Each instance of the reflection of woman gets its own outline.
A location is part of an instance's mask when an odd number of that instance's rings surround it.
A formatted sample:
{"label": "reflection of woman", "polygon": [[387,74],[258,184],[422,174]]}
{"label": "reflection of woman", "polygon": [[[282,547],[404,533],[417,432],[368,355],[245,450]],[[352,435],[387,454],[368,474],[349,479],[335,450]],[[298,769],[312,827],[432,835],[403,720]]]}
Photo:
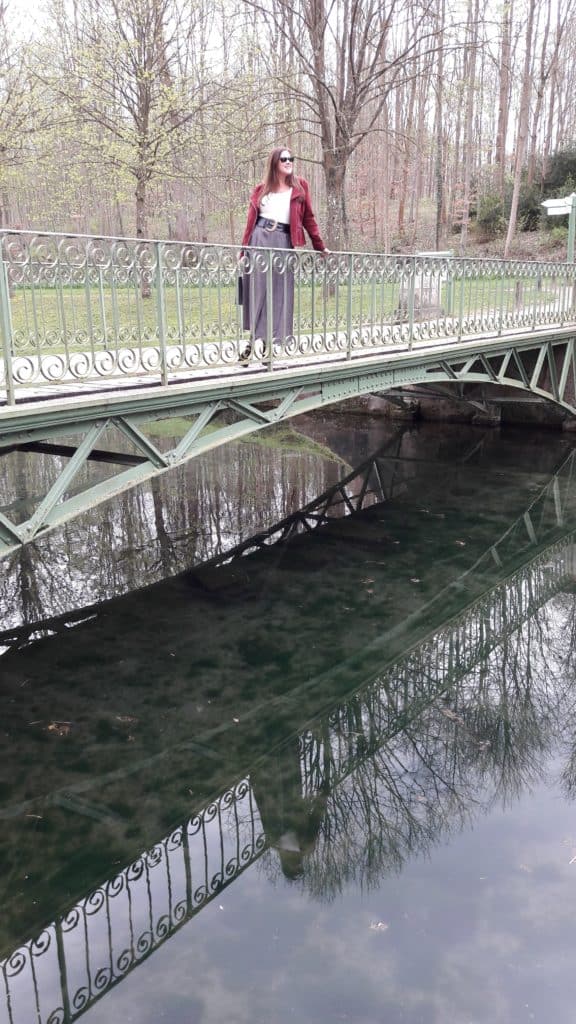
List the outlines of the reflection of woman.
{"label": "reflection of woman", "polygon": [[262,764],[250,772],[250,782],[268,844],[277,851],[282,871],[287,879],[293,880],[301,876],[304,870],[304,858],[314,849],[325,817],[330,788],[328,779],[324,780],[319,790],[312,795],[303,795],[299,741],[292,741],[282,746]]}
{"label": "reflection of woman", "polygon": [[[263,181],[253,189],[250,198],[247,221],[241,245],[289,250],[305,244],[304,228],[308,234],[315,250],[327,252],[312,210],[309,186],[306,180],[293,174],[294,159],[288,147],[276,147],[269,156]],[[265,268],[259,268],[253,253],[243,280],[243,328],[250,331],[251,344],[243,354],[243,361],[250,356],[255,339],[267,340],[267,277]],[[282,341],[293,334],[294,279],[293,270],[282,264],[272,271],[272,338]]]}

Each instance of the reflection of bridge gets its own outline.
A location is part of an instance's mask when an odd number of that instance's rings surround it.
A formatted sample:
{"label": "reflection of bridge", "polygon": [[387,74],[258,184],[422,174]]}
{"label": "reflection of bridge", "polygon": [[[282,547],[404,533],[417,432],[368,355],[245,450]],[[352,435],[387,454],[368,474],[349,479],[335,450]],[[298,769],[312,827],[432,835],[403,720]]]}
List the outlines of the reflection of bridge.
{"label": "reflection of bridge", "polygon": [[[464,398],[468,384],[513,388],[554,403],[571,416],[576,411],[574,362],[576,271],[573,265],[342,253],[324,259],[308,253],[262,251],[256,255],[263,273],[294,271],[296,279],[296,329],[279,354],[267,338],[266,370],[257,362],[248,373],[237,365],[245,342],[234,302],[238,252],[230,247],[0,231],[0,388],[5,392],[0,414],[0,448],[5,454],[16,448],[43,452],[61,460],[56,476],[25,523],[0,510],[0,556],[104,500],[205,451],[304,412],[361,395],[417,384],[455,387]],[[78,481],[94,460],[108,461],[108,479]],[[156,438],[152,420],[172,422],[173,440],[163,443]],[[119,437],[128,450],[119,452]],[[434,292],[434,303],[422,300]]]}
{"label": "reflection of bridge", "polygon": [[[218,566],[229,565],[225,580],[228,584],[243,576],[239,559],[259,552],[264,553],[277,545],[286,544],[320,529],[325,535],[330,533],[330,527],[340,532],[343,519],[391,502],[404,491],[407,482],[395,472],[398,462],[410,463],[397,454],[398,439],[402,436],[402,427],[384,446],[303,507],[214,556],[204,560],[194,568],[193,575],[211,588],[220,586],[220,575],[214,571]],[[570,495],[572,480],[572,463],[569,457],[562,471],[555,474],[550,482],[514,524],[490,549],[490,561],[500,565],[507,560],[509,545],[546,542],[550,537],[549,530],[554,519],[560,528],[564,523],[565,507]],[[31,638],[58,634],[99,614],[105,604],[99,603],[74,609],[69,612],[36,621],[27,621],[0,632],[0,652],[27,644]],[[478,439],[473,439],[470,445],[451,455],[449,466],[450,474],[473,457],[479,446]],[[545,536],[541,537],[541,518],[544,507]],[[502,548],[506,549],[503,556],[499,553]],[[553,519],[548,517],[553,508]]]}
{"label": "reflection of bridge", "polygon": [[[332,694],[343,691],[336,684],[338,674],[347,685],[348,697],[328,701],[318,679],[306,684],[307,692],[318,692],[320,705],[311,725],[308,711],[302,711],[302,687],[282,697],[283,737],[276,747],[250,766],[239,780],[112,878],[76,904],[0,964],[8,1022],[19,1024],[35,1019],[41,1024],[65,1024],[82,1014],[263,854],[270,842],[279,840],[266,822],[260,795],[262,776],[273,779],[273,765],[291,761],[297,773],[302,801],[312,800],[320,793],[333,792],[361,765],[443,693],[456,686],[487,653],[504,643],[551,597],[574,582],[576,567],[572,486],[574,452],[531,505],[475,565],[420,610],[408,626],[387,633],[345,663],[329,671]],[[74,805],[74,793],[61,795]]]}

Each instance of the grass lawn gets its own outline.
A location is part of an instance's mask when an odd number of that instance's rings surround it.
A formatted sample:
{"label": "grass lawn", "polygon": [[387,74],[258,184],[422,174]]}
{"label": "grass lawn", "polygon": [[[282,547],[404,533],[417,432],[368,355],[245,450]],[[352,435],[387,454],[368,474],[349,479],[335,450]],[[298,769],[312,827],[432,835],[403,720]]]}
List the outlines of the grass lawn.
{"label": "grass lawn", "polygon": [[[92,287],[62,285],[50,287],[17,287],[11,296],[11,315],[16,352],[24,354],[45,350],[61,351],[67,348],[77,351],[158,343],[159,298],[155,292],[144,299],[135,285]],[[322,281],[297,285],[295,295],[295,331],[300,332],[335,328],[346,330],[350,321],[353,328],[397,322],[408,319],[408,302],[399,282],[359,280],[350,287],[344,282],[337,289]],[[241,336],[241,309],[235,302],[236,287],[233,281],[222,286],[185,284],[165,286],[163,303],[165,335],[168,343],[216,342]],[[558,285],[551,279],[541,285],[532,277],[516,278],[475,277],[440,284],[440,306],[445,315],[468,317],[501,309],[508,316],[523,310],[535,314],[559,298]],[[416,318],[426,319],[425,307],[418,318],[419,292],[417,287]],[[563,304],[569,305],[567,287]]]}

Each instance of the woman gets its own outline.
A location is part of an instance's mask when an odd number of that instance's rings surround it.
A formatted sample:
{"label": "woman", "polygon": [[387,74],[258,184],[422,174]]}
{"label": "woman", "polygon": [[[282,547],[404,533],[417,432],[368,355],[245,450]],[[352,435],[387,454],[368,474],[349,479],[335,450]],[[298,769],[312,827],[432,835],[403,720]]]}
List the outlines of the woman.
{"label": "woman", "polygon": [[[308,234],[315,250],[324,253],[328,252],[320,234],[311,205],[310,192],[307,180],[294,176],[294,158],[288,147],[276,147],[269,156],[263,181],[252,190],[242,245],[289,250],[305,244],[304,228]],[[243,328],[250,331],[251,342],[242,354],[242,362],[247,366],[255,339],[261,339],[265,343],[268,335],[267,312],[267,272],[258,266],[257,254],[249,254],[248,261],[243,277],[242,299],[243,307]],[[287,264],[272,271],[272,338],[282,341],[293,334],[294,281],[293,270],[288,268]]]}

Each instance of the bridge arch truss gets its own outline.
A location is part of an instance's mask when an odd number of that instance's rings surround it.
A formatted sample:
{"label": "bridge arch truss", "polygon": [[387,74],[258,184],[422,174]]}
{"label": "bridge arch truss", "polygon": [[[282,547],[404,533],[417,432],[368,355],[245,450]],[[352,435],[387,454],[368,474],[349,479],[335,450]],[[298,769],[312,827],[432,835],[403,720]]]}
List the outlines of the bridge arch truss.
{"label": "bridge arch truss", "polygon": [[[458,344],[428,345],[361,358],[277,368],[273,373],[262,371],[227,377],[198,378],[182,383],[30,401],[0,409],[0,454],[24,449],[62,457],[60,471],[25,522],[16,522],[5,510],[0,512],[0,558],[101,502],[212,449],[300,415],[365,395],[380,394],[408,386],[485,384],[524,391],[558,406],[568,416],[576,416],[576,381],[575,336],[572,329],[554,329],[506,338],[473,340]],[[79,473],[92,461],[105,461],[115,468],[107,480],[89,483],[77,493]],[[160,420],[174,423],[177,439],[165,447],[157,442],[152,424]],[[123,452],[118,451],[118,434],[124,438]]]}

